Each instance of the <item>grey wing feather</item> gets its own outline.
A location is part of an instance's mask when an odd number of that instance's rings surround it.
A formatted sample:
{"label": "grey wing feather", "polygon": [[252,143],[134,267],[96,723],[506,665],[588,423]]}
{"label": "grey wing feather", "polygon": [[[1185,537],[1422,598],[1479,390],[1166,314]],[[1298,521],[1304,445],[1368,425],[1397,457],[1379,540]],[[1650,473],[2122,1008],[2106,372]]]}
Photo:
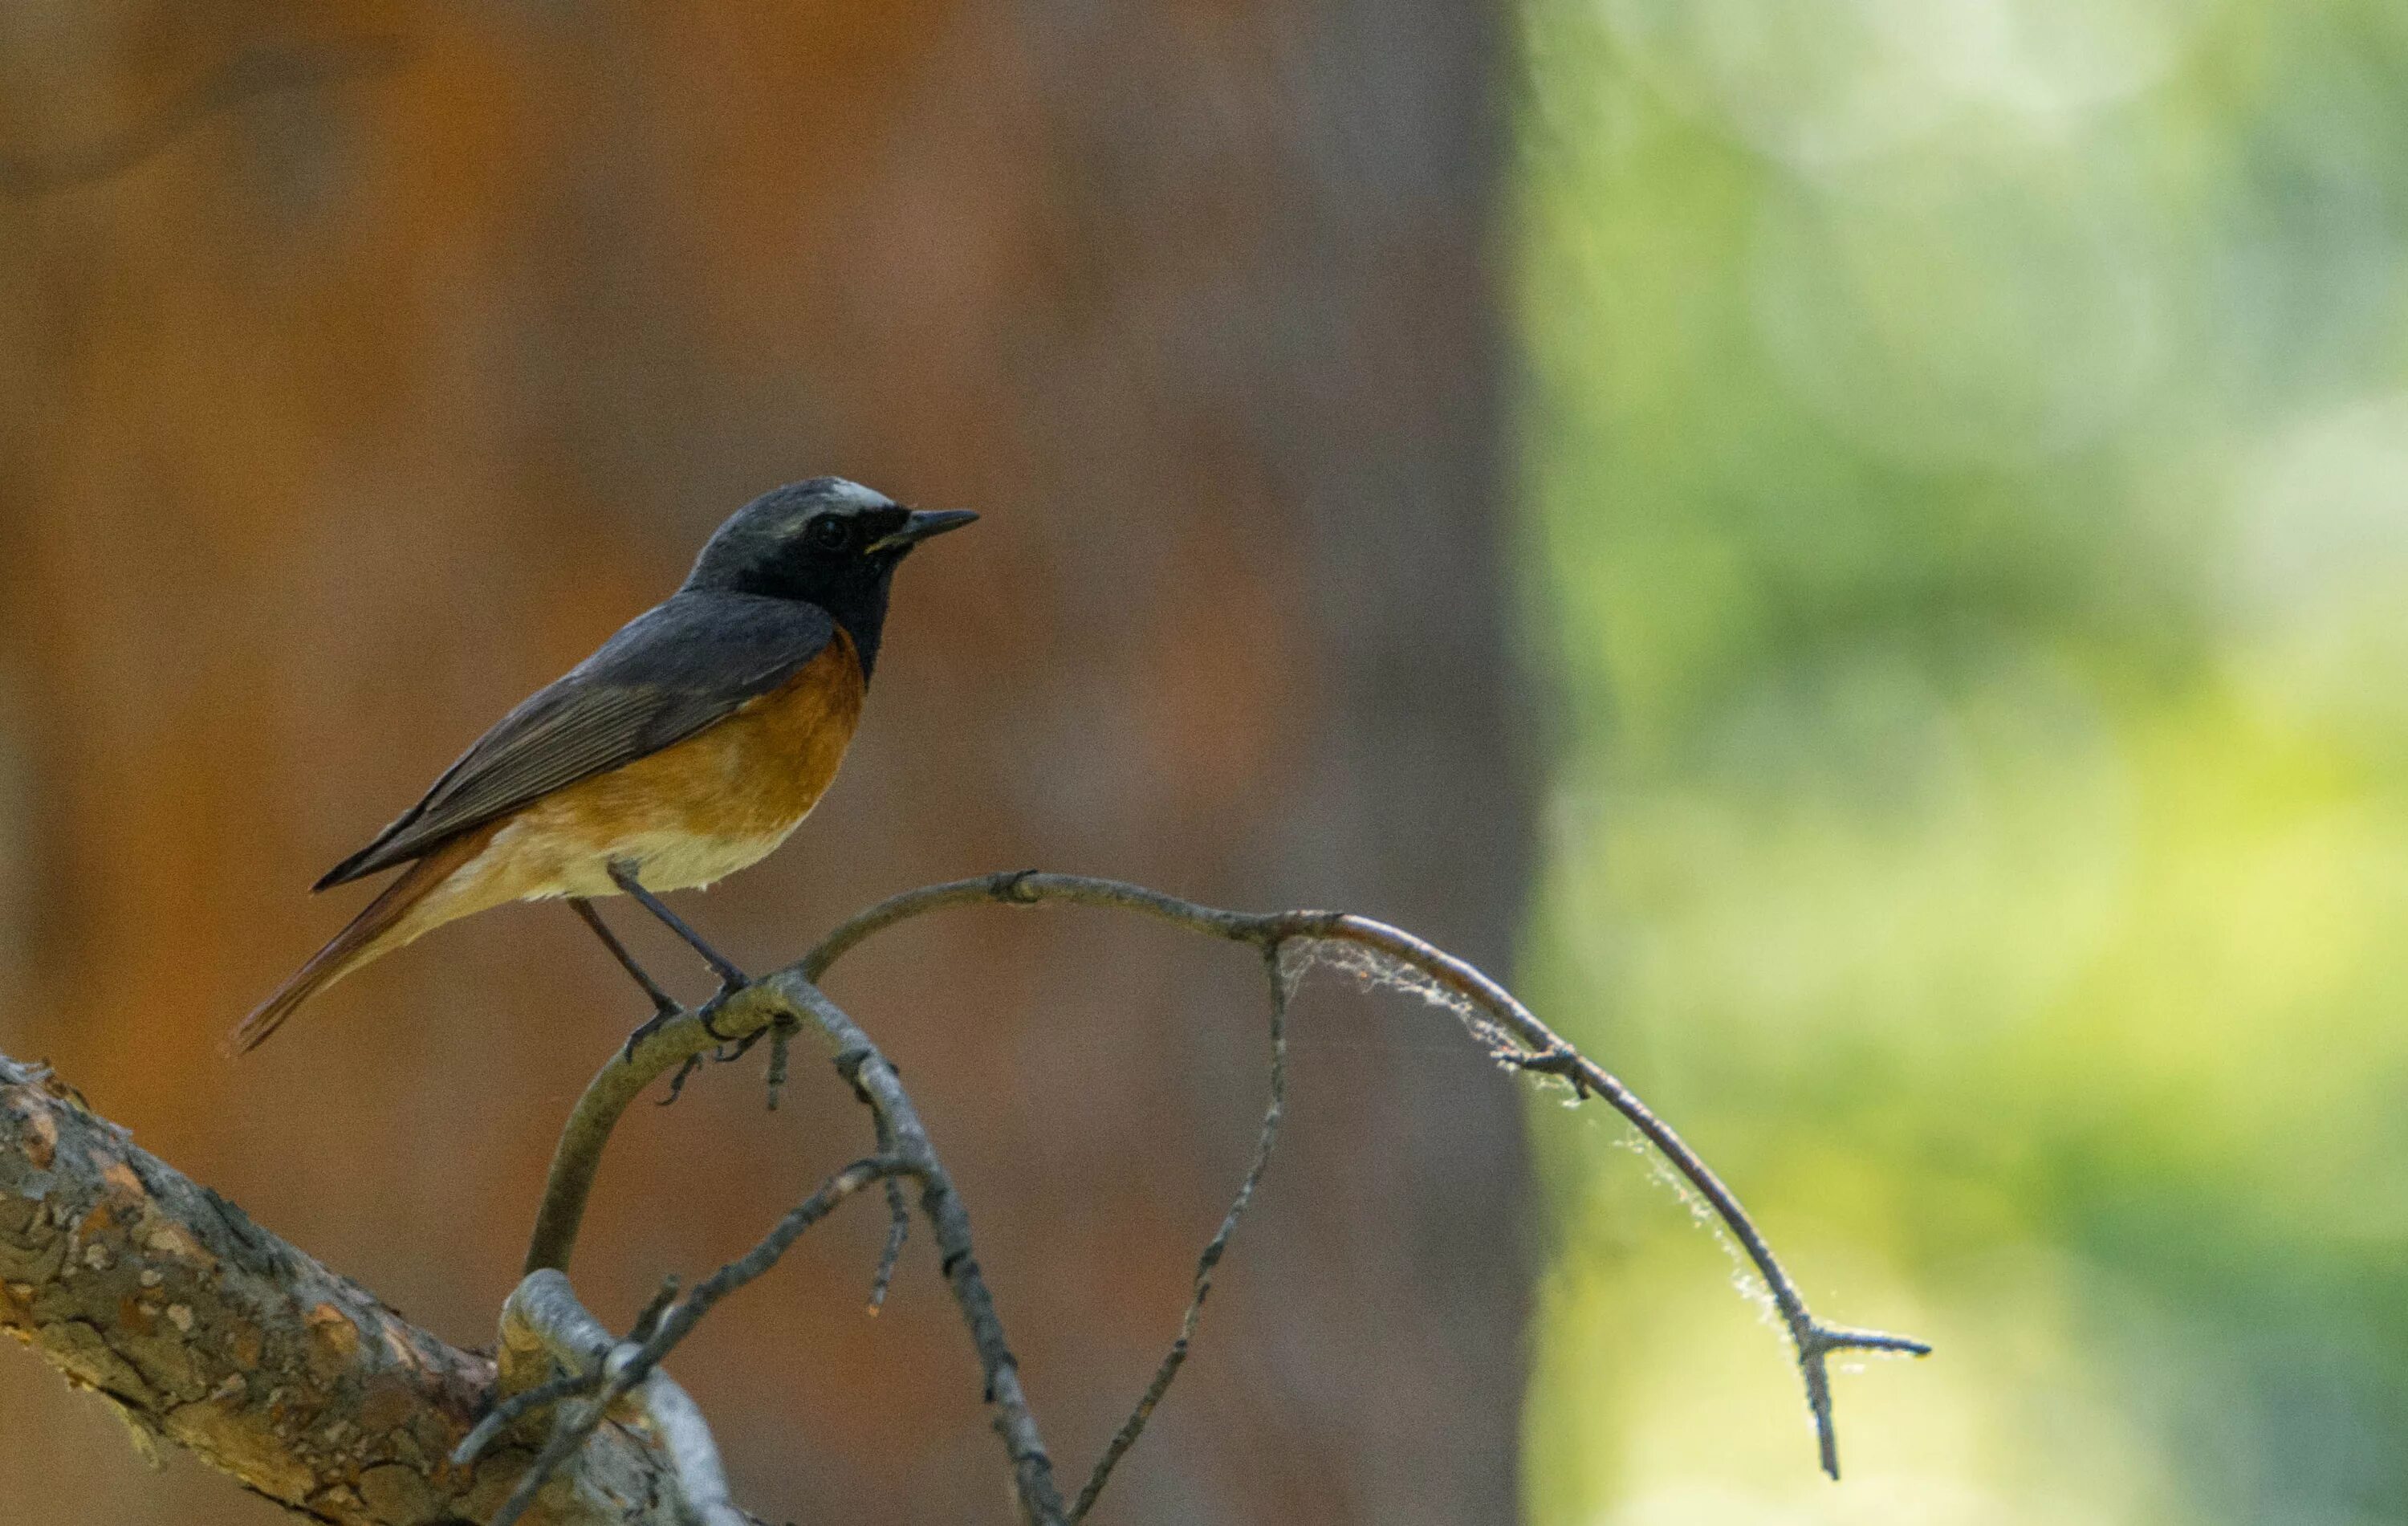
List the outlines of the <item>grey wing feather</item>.
{"label": "grey wing feather", "polygon": [[421,857],[441,842],[504,815],[547,794],[628,763],[683,740],[784,683],[827,646],[836,626],[824,611],[798,602],[727,593],[681,593],[633,621],[583,663],[514,709],[445,771],[421,801],[318,882],[321,890]]}

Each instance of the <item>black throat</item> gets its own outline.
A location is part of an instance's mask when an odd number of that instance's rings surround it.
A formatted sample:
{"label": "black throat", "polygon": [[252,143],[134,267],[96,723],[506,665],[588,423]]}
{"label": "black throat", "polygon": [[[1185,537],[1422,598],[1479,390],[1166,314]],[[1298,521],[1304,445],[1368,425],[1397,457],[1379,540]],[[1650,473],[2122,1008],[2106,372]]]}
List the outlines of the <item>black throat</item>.
{"label": "black throat", "polygon": [[892,567],[874,579],[817,591],[810,600],[825,610],[854,644],[865,685],[871,677],[877,658],[888,606]]}
{"label": "black throat", "polygon": [[841,577],[815,576],[806,581],[779,567],[700,568],[681,591],[735,593],[815,606],[827,613],[853,642],[866,684],[872,673],[881,644],[895,563],[888,560],[882,565],[865,565]]}

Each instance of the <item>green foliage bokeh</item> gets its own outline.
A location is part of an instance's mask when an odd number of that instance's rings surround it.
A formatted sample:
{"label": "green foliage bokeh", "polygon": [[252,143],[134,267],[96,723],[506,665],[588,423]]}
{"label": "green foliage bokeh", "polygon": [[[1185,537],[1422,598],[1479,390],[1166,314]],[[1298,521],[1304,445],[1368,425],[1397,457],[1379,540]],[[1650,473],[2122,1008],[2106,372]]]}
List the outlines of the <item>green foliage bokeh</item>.
{"label": "green foliage bokeh", "polygon": [[1598,1116],[1540,1109],[1557,1242],[1539,1312],[1526,1471],[1537,1522],[1708,1526],[1722,1522],[2370,1522],[2408,1520],[2408,6],[2317,0],[1529,0],[1517,130],[1532,640],[1565,699],[1527,983],[1541,1011],[1642,1089],[1742,1192],[1826,1318],[1911,1331],[1940,1352],[1839,1379],[1843,1484],[1821,1481],[1781,1338],[1731,1286],[1730,1263]]}

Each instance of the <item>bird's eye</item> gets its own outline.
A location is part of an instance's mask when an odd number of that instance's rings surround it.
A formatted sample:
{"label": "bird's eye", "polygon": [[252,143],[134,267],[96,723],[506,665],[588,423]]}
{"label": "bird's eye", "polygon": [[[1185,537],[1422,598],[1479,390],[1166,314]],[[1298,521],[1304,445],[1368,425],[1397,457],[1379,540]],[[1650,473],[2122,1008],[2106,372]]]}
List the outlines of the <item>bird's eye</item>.
{"label": "bird's eye", "polygon": [[848,520],[833,515],[823,515],[812,522],[808,532],[812,544],[819,549],[829,551],[840,551],[848,546],[852,539],[852,528]]}

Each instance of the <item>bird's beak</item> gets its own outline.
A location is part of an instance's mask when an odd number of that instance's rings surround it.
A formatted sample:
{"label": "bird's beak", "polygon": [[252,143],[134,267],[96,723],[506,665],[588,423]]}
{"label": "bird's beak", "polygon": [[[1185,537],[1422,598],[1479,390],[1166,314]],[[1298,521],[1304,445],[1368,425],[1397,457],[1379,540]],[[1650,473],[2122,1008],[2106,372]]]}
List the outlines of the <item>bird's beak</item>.
{"label": "bird's beak", "polygon": [[870,544],[867,549],[868,553],[901,552],[926,539],[968,525],[980,517],[977,513],[968,511],[914,511],[898,529]]}

